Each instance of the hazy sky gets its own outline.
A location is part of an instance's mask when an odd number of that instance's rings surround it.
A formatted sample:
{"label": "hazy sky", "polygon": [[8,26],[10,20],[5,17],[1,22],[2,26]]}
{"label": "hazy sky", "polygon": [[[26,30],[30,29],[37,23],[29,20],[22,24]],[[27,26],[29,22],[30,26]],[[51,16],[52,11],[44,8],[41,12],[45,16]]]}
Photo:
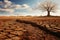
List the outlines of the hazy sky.
{"label": "hazy sky", "polygon": [[[0,0],[0,16],[5,15],[10,16],[8,15],[13,15],[11,16],[16,15],[23,16],[30,15],[34,16],[47,15],[47,13],[45,12],[43,12],[39,10],[32,10],[32,8],[34,8],[39,5],[37,4],[40,3],[46,0]],[[51,15],[56,15],[60,16],[60,9],[59,9],[55,12],[57,13],[51,13]],[[52,0],[52,1],[57,3],[59,8],[60,6],[60,0]]]}

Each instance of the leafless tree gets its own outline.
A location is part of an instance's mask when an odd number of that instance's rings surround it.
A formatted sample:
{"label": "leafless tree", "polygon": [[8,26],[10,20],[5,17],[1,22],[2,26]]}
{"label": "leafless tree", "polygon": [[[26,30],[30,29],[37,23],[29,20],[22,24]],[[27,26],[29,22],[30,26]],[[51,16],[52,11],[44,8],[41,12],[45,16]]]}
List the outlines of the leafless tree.
{"label": "leafless tree", "polygon": [[51,12],[55,12],[57,8],[57,7],[56,3],[55,3],[51,1],[45,1],[41,3],[40,3],[38,7],[38,9],[43,11],[47,11],[48,15],[47,13],[47,16],[51,16],[50,13]]}

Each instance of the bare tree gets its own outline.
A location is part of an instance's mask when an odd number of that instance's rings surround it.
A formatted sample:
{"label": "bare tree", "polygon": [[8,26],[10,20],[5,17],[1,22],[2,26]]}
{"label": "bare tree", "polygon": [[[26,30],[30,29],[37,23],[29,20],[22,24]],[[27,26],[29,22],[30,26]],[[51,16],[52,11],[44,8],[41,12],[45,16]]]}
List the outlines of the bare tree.
{"label": "bare tree", "polygon": [[50,16],[50,12],[55,12],[57,8],[57,5],[51,1],[45,1],[41,3],[40,3],[38,7],[38,9],[43,11],[47,11],[48,15],[47,13],[47,16]]}

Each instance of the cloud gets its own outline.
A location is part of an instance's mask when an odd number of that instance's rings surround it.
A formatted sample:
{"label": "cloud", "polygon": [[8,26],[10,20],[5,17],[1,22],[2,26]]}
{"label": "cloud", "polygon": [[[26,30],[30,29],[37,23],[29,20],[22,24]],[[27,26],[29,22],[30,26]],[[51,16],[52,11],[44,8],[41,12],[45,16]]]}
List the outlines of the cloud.
{"label": "cloud", "polygon": [[30,11],[30,6],[26,4],[21,5],[19,4],[15,4],[8,0],[4,0],[4,2],[0,1],[0,12],[7,12],[11,13],[15,11],[15,9],[29,9]]}
{"label": "cloud", "polygon": [[16,9],[20,9],[21,7],[21,5],[15,5],[14,8]]}
{"label": "cloud", "polygon": [[30,7],[31,6],[26,5],[28,4],[24,4],[23,3],[22,8],[26,9]]}
{"label": "cloud", "polygon": [[26,4],[20,5],[18,4],[13,6],[15,7],[13,8],[18,9],[26,9],[31,7]]}
{"label": "cloud", "polygon": [[0,7],[0,12],[7,12],[11,13],[15,11],[12,9],[1,9]]}

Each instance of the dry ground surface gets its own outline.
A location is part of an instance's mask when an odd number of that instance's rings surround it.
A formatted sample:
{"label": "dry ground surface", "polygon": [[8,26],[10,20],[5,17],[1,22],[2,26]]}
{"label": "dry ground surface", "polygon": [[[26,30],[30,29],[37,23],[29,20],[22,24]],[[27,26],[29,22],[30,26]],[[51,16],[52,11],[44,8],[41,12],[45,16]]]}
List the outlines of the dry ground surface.
{"label": "dry ground surface", "polygon": [[5,16],[1,16],[0,19],[0,40],[60,40],[60,17],[21,17],[17,16],[19,17],[11,16],[9,17]]}

